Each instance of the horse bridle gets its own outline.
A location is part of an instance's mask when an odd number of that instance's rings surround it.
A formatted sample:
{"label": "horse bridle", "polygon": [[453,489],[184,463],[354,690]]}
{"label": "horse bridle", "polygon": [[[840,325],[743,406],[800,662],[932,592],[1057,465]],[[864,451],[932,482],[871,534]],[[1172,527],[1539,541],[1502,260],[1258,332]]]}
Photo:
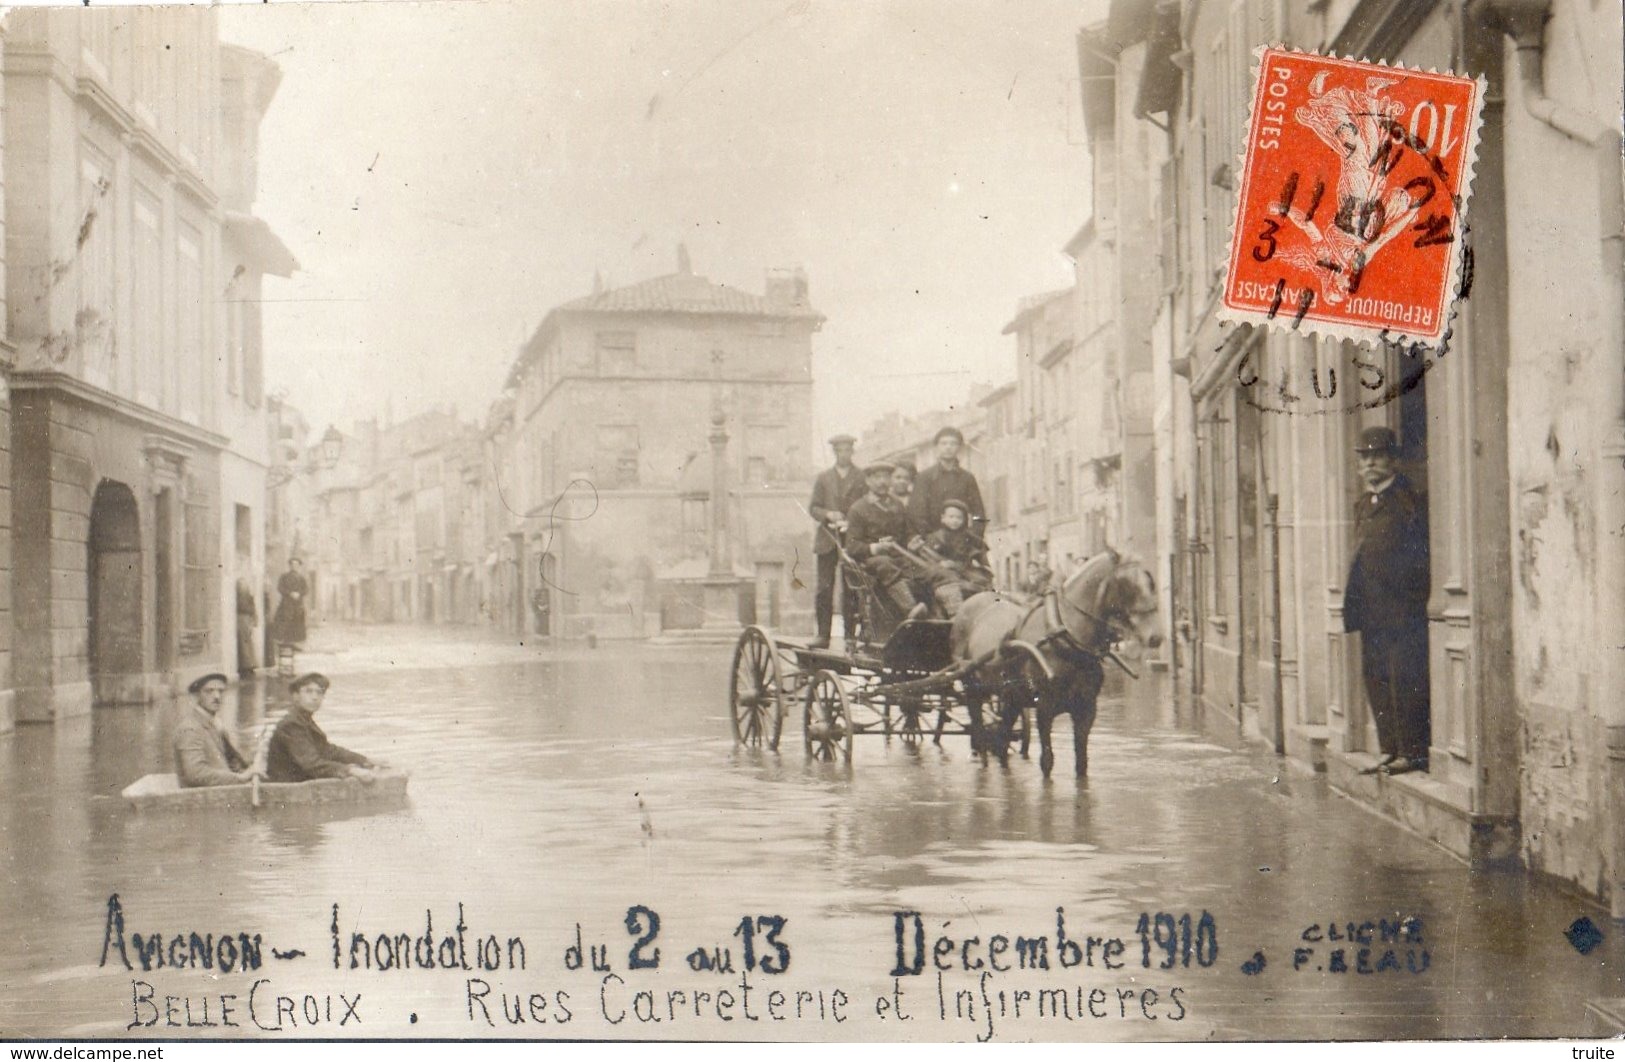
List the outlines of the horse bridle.
{"label": "horse bridle", "polygon": [[[1062,592],[1065,588],[1065,582],[1061,587],[1048,589],[1044,595],[1055,600],[1058,629],[1045,637],[1044,642],[1057,642],[1068,652],[1099,658],[1107,651],[1111,643],[1136,633],[1099,615],[1103,608],[1105,595],[1119,572],[1127,563],[1119,556],[1114,559],[1112,569],[1102,581],[1091,610],[1068,600]],[[1071,632],[1066,623],[1062,609],[1069,609],[1074,613],[1093,622],[1101,633],[1097,639],[1101,644],[1098,648],[1083,645]]]}

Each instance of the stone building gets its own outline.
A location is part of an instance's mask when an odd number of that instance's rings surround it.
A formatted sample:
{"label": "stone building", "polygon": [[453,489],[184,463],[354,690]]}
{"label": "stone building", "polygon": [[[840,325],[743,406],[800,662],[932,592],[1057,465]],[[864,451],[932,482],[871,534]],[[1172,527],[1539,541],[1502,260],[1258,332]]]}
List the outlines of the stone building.
{"label": "stone building", "polygon": [[212,9],[58,10],[11,11],[5,39],[6,291],[10,338],[15,347],[11,430],[16,516],[13,590],[17,719],[46,721],[103,703],[145,702],[205,667],[233,671],[236,579],[260,580],[266,459],[257,295],[262,274],[287,275],[296,266],[286,249],[253,214],[259,122],[278,84],[277,68],[257,54],[220,44]]}
{"label": "stone building", "polygon": [[361,622],[471,622],[477,617],[484,591],[476,572],[482,557],[483,523],[469,493],[479,488],[478,434],[449,408],[427,410],[398,422],[370,419],[357,424],[349,435],[333,429],[306,445],[303,466],[309,470],[307,529],[297,536],[305,548],[316,617]]}
{"label": "stone building", "polygon": [[[809,519],[802,510],[811,479],[811,339],[824,320],[809,303],[806,277],[799,270],[769,273],[764,295],[729,288],[694,273],[681,247],[677,272],[577,299],[552,308],[514,362],[508,385],[514,402],[512,430],[496,473],[507,510],[503,526],[489,529],[509,549],[518,574],[513,590],[551,635],[633,637],[698,626],[703,621],[700,584],[706,576],[714,506],[730,527],[733,576],[745,584],[738,616],[782,625],[802,622],[811,602],[791,588],[810,579],[791,570],[808,549]],[[710,432],[713,410],[724,413],[729,498],[711,498]]]}
{"label": "stone building", "polygon": [[1003,588],[1017,588],[1025,576],[1026,546],[1017,523],[1021,490],[1022,457],[1025,435],[1020,419],[1017,384],[1012,381],[992,390],[979,401],[983,411],[980,464],[976,469],[983,491],[988,518],[985,536],[990,564],[994,571],[997,585]]}
{"label": "stone building", "polygon": [[[1478,864],[1514,862],[1570,882],[1625,914],[1625,697],[1625,372],[1620,139],[1619,9],[1572,0],[1333,0],[1329,3],[1221,0],[1164,5],[1123,0],[1079,53],[1091,122],[1112,120],[1118,157],[1154,166],[1145,185],[1161,266],[1151,333],[1160,551],[1173,554],[1182,689],[1295,760],[1328,772],[1335,787]],[[1325,389],[1334,370],[1347,381],[1356,350],[1343,342],[1220,325],[1213,314],[1236,194],[1235,164],[1247,115],[1251,49],[1268,42],[1485,76],[1489,88],[1466,227],[1476,269],[1444,356],[1421,376],[1414,355],[1392,346],[1374,353],[1387,379],[1416,385],[1342,416],[1291,416],[1269,409],[1238,365],[1270,366],[1274,386],[1308,392],[1311,371]],[[1428,496],[1432,582],[1429,612],[1432,736],[1428,772],[1379,779],[1359,774],[1378,749],[1361,685],[1358,637],[1343,633],[1343,586],[1352,549],[1353,440],[1369,425],[1390,426],[1399,436],[1403,468]],[[1555,173],[1572,194],[1550,194]]]}
{"label": "stone building", "polygon": [[[1072,355],[1076,322],[1074,287],[1019,299],[1016,315],[1003,327],[1003,334],[1016,337],[1016,418],[1014,522],[1020,542],[1020,569],[1033,562],[1053,568],[1077,550],[1077,496],[1072,487],[1077,457],[1071,421],[1081,405]],[[1052,536],[1058,525],[1062,536],[1059,552],[1052,552]]]}

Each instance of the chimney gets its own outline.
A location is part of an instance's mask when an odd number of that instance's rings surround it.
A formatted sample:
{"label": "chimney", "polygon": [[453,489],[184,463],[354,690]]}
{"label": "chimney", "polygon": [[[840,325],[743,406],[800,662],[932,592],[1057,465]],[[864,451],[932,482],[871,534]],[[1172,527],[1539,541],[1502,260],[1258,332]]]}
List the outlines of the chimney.
{"label": "chimney", "polygon": [[677,272],[682,275],[692,275],[693,271],[689,253],[685,243],[679,242],[677,249]]}
{"label": "chimney", "polygon": [[775,309],[788,311],[807,308],[809,299],[808,278],[803,268],[795,267],[767,270],[765,292],[766,301]]}

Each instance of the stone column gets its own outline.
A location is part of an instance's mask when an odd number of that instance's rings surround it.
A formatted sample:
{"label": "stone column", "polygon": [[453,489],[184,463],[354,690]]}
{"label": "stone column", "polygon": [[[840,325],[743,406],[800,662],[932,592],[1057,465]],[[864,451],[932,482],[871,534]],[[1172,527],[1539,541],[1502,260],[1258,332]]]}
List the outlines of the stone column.
{"label": "stone column", "polygon": [[725,417],[720,408],[713,412],[709,441],[711,446],[712,468],[710,495],[709,573],[704,583],[702,631],[732,632],[739,628],[738,615],[740,584],[734,573],[729,528],[731,513],[726,451],[729,438],[725,425]]}

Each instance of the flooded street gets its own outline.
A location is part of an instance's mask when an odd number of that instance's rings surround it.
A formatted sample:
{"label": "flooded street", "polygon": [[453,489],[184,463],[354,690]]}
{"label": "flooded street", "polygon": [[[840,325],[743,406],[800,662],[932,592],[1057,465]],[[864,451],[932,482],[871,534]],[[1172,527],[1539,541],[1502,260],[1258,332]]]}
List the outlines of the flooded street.
{"label": "flooded street", "polygon": [[[1102,705],[1086,786],[1073,782],[1068,724],[1057,724],[1058,778],[1046,785],[1033,761],[986,767],[972,761],[962,736],[919,748],[860,736],[851,767],[805,761],[796,705],[779,754],[733,749],[726,714],[727,650],[613,646],[539,650],[467,632],[398,628],[325,628],[300,662],[335,679],[320,720],[335,741],[411,771],[410,803],[402,808],[302,807],[239,813],[134,814],[118,792],[143,774],[170,770],[171,706],[117,710],[0,737],[0,1023],[4,1036],[123,1036],[129,1022],[160,1015],[166,994],[198,1001],[235,993],[241,1027],[141,1028],[134,1035],[572,1036],[799,1039],[845,1037],[1166,1039],[1571,1036],[1586,1032],[1585,1001],[1618,994],[1623,949],[1603,911],[1516,874],[1478,874],[1256,750],[1207,737],[1148,681]],[[111,894],[118,894],[128,933],[262,935],[264,968],[256,972],[161,969],[126,971],[116,951],[101,965]],[[434,944],[455,933],[461,903],[472,967],[492,935],[500,970],[350,969],[350,935],[423,938],[429,910]],[[751,1019],[693,1003],[694,992],[741,987],[745,917],[750,915],[757,962],[771,953],[762,916],[782,916],[789,969],[749,975]],[[1415,919],[1406,941],[1373,944],[1360,973],[1359,944],[1328,940],[1326,926]],[[895,981],[898,911],[922,912],[924,972]],[[1016,967],[1017,953],[988,954],[998,936],[1048,936],[1048,968],[987,973],[983,960]],[[685,959],[698,948],[729,947],[734,974],[695,971]],[[1584,955],[1563,934],[1578,917],[1591,916],[1607,939]],[[1102,940],[1078,966],[1064,966],[1055,908],[1062,907],[1069,941]],[[629,969],[634,940],[650,926],[635,904],[659,915],[659,931],[640,954],[658,968]],[[244,724],[264,713],[264,678],[235,705]],[[1173,969],[1162,969],[1156,913],[1171,914]],[[503,1016],[503,995],[524,997],[521,1025]],[[295,1000],[275,1033],[260,1030],[277,1022],[274,993]],[[154,1004],[133,1003],[132,980],[153,985]],[[334,970],[334,904],[346,968]],[[904,919],[905,964],[914,958],[914,921]],[[259,978],[258,1023],[250,1024],[246,999]],[[636,991],[652,991],[655,1022],[641,1013]],[[593,946],[604,945],[609,973],[591,970]],[[766,994],[777,987],[788,1000],[770,1017]],[[304,996],[332,1001],[306,1021]],[[340,1028],[342,992],[360,1012]],[[584,969],[570,968],[579,923]],[[1391,947],[1398,969],[1376,968]],[[470,977],[490,990],[472,1002]]]}

